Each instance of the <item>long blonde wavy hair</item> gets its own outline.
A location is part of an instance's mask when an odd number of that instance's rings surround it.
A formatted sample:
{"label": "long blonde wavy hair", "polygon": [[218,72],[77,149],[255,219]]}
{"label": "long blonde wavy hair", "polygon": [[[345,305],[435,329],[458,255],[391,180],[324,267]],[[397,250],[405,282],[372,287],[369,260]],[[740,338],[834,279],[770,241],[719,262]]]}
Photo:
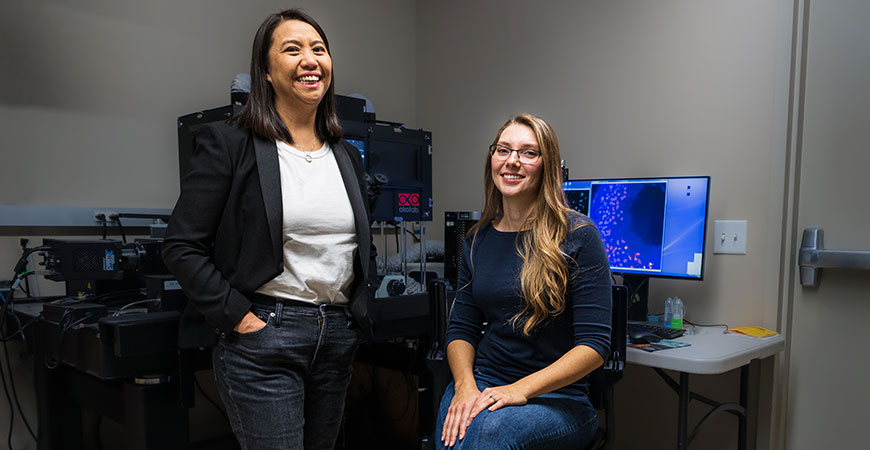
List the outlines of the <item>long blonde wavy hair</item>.
{"label": "long blonde wavy hair", "polygon": [[[498,131],[493,144],[497,143],[503,131],[512,124],[526,125],[533,130],[541,152],[542,174],[537,198],[522,228],[525,232],[521,242],[517,240],[517,252],[522,258],[521,289],[525,302],[525,307],[510,320],[515,329],[521,327],[523,335],[528,335],[548,318],[563,313],[566,308],[565,294],[569,277],[567,257],[559,247],[569,233],[571,211],[566,205],[562,188],[559,144],[554,130],[545,120],[530,114],[520,114],[507,121]],[[493,182],[491,155],[487,153],[484,175],[485,195],[485,205],[478,223],[469,230],[473,243],[479,230],[503,214],[502,195]],[[469,261],[473,269],[473,255],[469,255]]]}

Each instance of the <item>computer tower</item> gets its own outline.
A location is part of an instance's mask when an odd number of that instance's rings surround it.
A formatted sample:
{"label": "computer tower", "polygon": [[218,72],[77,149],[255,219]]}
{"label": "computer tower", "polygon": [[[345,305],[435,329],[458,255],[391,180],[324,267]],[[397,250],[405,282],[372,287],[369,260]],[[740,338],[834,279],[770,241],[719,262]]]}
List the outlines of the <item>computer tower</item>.
{"label": "computer tower", "polygon": [[454,289],[458,288],[457,283],[459,267],[461,267],[463,256],[463,248],[468,231],[479,221],[481,214],[479,211],[445,211],[444,258],[444,275]]}

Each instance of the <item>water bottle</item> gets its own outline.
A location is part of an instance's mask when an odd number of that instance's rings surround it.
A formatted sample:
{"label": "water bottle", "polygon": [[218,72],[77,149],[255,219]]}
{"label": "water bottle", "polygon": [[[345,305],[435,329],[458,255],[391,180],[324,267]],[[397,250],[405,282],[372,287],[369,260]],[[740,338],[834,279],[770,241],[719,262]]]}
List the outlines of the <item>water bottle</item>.
{"label": "water bottle", "polygon": [[679,329],[683,329],[683,319],[684,311],[683,304],[680,298],[676,297],[673,301],[672,310],[672,315],[671,324],[670,328]]}
{"label": "water bottle", "polygon": [[673,316],[673,300],[670,296],[666,300],[664,310],[664,315],[663,326],[670,328]]}

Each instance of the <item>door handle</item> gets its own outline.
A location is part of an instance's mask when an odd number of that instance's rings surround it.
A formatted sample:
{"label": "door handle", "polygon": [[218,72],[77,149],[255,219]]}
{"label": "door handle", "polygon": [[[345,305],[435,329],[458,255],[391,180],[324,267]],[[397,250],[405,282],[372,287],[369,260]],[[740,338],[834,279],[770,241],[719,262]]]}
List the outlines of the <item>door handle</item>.
{"label": "door handle", "polygon": [[822,268],[837,268],[870,270],[870,251],[827,250],[823,248],[823,229],[811,227],[804,230],[799,255],[800,280],[802,287],[818,287]]}

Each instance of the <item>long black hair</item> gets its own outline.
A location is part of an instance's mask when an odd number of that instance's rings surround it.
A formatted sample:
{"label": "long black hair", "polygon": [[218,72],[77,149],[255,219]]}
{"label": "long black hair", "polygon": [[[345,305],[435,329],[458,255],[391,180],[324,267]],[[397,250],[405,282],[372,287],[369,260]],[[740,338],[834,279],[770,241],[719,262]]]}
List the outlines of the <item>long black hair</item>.
{"label": "long black hair", "polygon": [[[309,15],[297,9],[293,8],[269,15],[260,26],[255,36],[252,51],[250,72],[251,78],[251,91],[247,102],[240,114],[231,120],[268,139],[284,141],[293,144],[293,138],[275,108],[275,92],[267,77],[269,70],[269,51],[272,45],[274,31],[278,25],[287,20],[295,20],[304,22],[312,26],[322,38],[329,54],[329,44],[326,34],[318,23]],[[335,143],[343,134],[337,115],[334,87],[334,72],[330,84],[318,106],[315,119],[315,132],[318,139],[325,142]]]}

